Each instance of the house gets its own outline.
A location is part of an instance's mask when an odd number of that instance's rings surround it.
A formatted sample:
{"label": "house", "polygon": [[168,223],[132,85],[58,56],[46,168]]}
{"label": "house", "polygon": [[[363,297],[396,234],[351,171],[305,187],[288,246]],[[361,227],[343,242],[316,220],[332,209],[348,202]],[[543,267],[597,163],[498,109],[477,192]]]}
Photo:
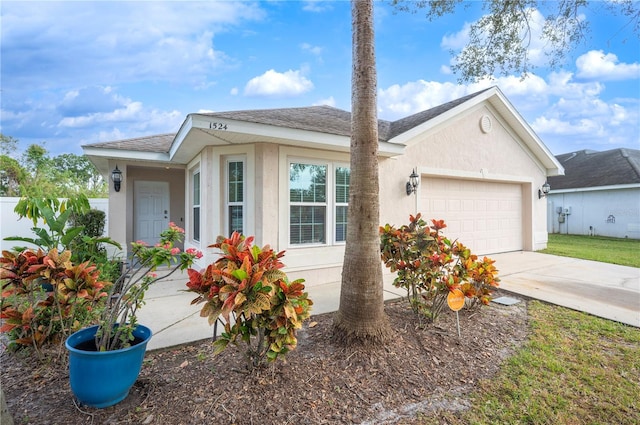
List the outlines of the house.
{"label": "house", "polygon": [[563,154],[556,157],[565,169],[565,175],[550,177],[549,182],[551,189],[548,195],[548,232],[581,235],[594,235],[640,239],[640,150],[619,148],[600,152],[587,150]]}
{"label": "house", "polygon": [[[217,235],[228,235],[235,230],[255,236],[257,245],[269,244],[277,250],[286,250],[285,264],[291,278],[305,277],[309,285],[340,280],[345,244],[349,181],[350,113],[327,105],[310,107],[189,114],[176,134],[166,134],[83,146],[84,152],[105,177],[117,168],[122,180],[119,192],[110,184],[109,235],[124,245],[137,239],[153,243],[155,237],[171,220],[186,229],[185,248],[195,247],[206,252],[200,265],[204,266],[216,258],[206,247],[215,242]],[[538,190],[550,176],[563,174],[560,164],[496,86],[396,121],[379,120],[380,223],[407,224],[409,215],[421,211],[424,217],[447,220],[447,236],[458,238],[478,254],[543,249],[547,244],[546,201],[538,199]],[[408,196],[406,185],[413,170],[418,174],[416,191]]]}

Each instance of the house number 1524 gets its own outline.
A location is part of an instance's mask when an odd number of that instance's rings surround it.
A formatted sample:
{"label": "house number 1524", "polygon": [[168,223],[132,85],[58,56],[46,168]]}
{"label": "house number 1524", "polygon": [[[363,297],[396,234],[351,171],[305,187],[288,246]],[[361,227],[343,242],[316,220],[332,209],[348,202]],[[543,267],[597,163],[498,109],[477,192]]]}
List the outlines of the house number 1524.
{"label": "house number 1524", "polygon": [[209,129],[220,130],[226,130],[228,129],[227,124],[214,122],[209,123]]}

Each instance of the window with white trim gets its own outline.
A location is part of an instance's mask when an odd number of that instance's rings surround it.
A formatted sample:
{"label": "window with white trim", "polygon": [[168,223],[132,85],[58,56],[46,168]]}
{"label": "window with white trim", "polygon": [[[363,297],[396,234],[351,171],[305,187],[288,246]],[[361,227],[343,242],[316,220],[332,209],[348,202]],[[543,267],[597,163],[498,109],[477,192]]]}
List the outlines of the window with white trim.
{"label": "window with white trim", "polygon": [[349,167],[330,163],[317,163],[297,161],[290,161],[289,169],[289,245],[325,245],[344,242],[346,238],[346,211],[348,203]]}
{"label": "window with white trim", "polygon": [[228,235],[230,235],[235,231],[242,234],[244,230],[245,207],[244,203],[245,195],[245,185],[244,181],[245,175],[245,164],[244,160],[230,159],[226,161],[226,184],[227,188],[226,193],[226,197],[227,225]]}
{"label": "window with white trim", "polygon": [[336,242],[346,242],[347,220],[347,210],[349,198],[350,168],[342,166],[335,166],[335,235],[334,237]]}
{"label": "window with white trim", "polygon": [[200,216],[201,204],[200,172],[201,171],[197,170],[192,173],[192,214],[191,218],[192,228],[192,240],[199,242],[200,240],[200,223],[201,225]]}

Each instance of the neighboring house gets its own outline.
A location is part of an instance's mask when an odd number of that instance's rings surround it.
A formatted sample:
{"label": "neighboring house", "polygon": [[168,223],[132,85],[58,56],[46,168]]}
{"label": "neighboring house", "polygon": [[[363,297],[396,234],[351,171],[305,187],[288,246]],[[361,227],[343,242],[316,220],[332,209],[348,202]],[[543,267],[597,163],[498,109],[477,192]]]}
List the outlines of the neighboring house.
{"label": "neighboring house", "polygon": [[[83,146],[84,152],[105,177],[117,167],[122,173],[122,187],[118,193],[110,184],[109,235],[124,245],[136,240],[155,242],[154,238],[171,220],[186,229],[185,248],[194,247],[207,252],[199,265],[203,266],[215,258],[207,246],[215,242],[217,235],[229,235],[234,229],[255,237],[258,245],[270,244],[274,249],[287,251],[284,261],[291,278],[305,277],[309,285],[340,280],[345,244],[350,166],[350,113],[328,106],[189,114],[177,133],[95,144]],[[379,121],[380,223],[403,224],[419,210],[426,219],[445,219],[447,224],[446,234],[461,241],[478,254],[543,249],[547,244],[546,201],[538,199],[538,190],[550,176],[562,174],[563,168],[496,86],[396,121]],[[420,178],[415,194],[407,195],[406,184],[414,168]]]}
{"label": "neighboring house", "polygon": [[565,175],[548,178],[551,189],[547,198],[548,208],[548,232],[553,233],[584,235],[596,235],[623,238],[640,239],[640,150],[628,149],[614,149],[601,152],[586,150],[563,154],[556,157],[565,169]]}

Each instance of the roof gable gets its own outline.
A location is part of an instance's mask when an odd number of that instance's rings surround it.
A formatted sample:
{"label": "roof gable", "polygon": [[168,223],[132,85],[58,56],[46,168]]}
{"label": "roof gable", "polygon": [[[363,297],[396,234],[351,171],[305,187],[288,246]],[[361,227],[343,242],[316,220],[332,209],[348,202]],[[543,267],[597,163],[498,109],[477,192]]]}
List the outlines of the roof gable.
{"label": "roof gable", "polygon": [[565,169],[565,176],[550,177],[549,181],[552,190],[588,188],[594,187],[633,184],[640,184],[640,150],[618,148],[601,152],[589,150],[583,150],[555,156]]}
{"label": "roof gable", "polygon": [[[351,113],[328,105],[319,106],[269,109],[244,110],[204,113],[197,115],[213,118],[221,118],[244,122],[337,135],[351,137]],[[379,140],[385,142],[422,124],[444,113],[489,89],[480,91],[395,121],[378,120],[379,134]],[[83,146],[97,148],[153,152],[169,152],[177,133],[166,134],[89,144]]]}
{"label": "roof gable", "polygon": [[446,103],[392,122],[391,122],[386,133],[379,137],[383,140],[389,140],[413,129],[445,113],[490,89],[489,87],[487,89],[479,91]]}
{"label": "roof gable", "polygon": [[[183,164],[187,163],[204,147],[210,145],[261,142],[295,145],[345,152],[349,151],[351,131],[351,112],[325,105],[306,107],[247,110],[189,114],[176,134],[168,134],[92,144],[83,146],[85,153],[92,159],[125,158]],[[486,102],[502,115],[539,162],[545,167],[548,175],[562,174],[562,167],[504,96],[498,88],[494,86],[395,121],[378,120],[379,153],[383,156],[395,156],[402,153],[408,141],[464,111]],[[222,123],[222,128],[216,127]]]}

